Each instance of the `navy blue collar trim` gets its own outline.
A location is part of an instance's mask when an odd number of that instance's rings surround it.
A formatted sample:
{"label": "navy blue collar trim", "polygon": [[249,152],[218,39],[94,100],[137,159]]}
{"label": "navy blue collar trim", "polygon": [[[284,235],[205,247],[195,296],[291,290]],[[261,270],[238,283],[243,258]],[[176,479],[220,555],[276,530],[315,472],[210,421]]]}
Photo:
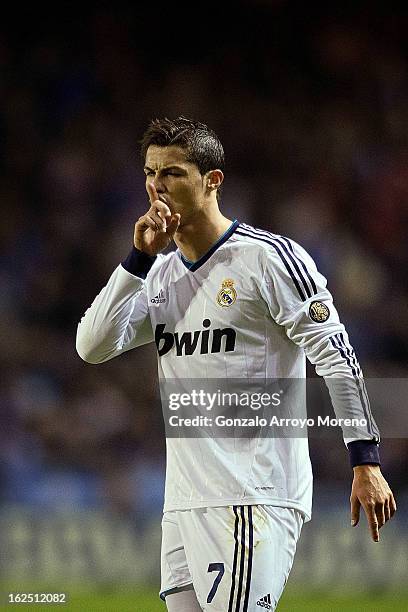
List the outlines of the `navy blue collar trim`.
{"label": "navy blue collar trim", "polygon": [[181,251],[179,251],[179,255],[182,262],[189,271],[194,272],[206,262],[220,246],[226,242],[231,236],[235,231],[239,225],[239,220],[234,220],[230,227],[226,231],[210,249],[200,258],[196,261],[192,262],[188,260],[182,255]]}

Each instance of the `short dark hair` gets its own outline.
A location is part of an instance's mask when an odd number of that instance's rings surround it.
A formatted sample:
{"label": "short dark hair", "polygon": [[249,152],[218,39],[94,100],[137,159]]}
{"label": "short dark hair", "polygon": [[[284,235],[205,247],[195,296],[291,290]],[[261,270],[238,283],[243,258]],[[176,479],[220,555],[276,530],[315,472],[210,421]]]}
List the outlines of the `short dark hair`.
{"label": "short dark hair", "polygon": [[163,146],[161,147],[175,145],[185,149],[187,153],[186,158],[187,161],[196,165],[202,175],[211,170],[218,169],[224,171],[225,165],[224,150],[218,136],[203,123],[199,122],[181,116],[173,120],[167,118],[159,119],[152,119],[141,140],[141,155],[144,164],[148,147],[152,145]]}

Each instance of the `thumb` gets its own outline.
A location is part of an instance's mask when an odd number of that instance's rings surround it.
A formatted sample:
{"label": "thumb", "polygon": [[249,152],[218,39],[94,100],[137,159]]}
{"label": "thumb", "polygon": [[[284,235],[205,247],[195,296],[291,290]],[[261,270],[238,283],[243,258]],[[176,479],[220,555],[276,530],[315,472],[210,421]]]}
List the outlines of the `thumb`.
{"label": "thumb", "polygon": [[351,500],[351,523],[352,527],[357,525],[359,521],[360,511],[360,507],[361,505],[359,499],[356,497],[352,497]]}
{"label": "thumb", "polygon": [[177,230],[180,224],[180,221],[181,217],[179,213],[175,213],[171,218],[170,222],[167,227],[166,232],[169,236],[172,239]]}

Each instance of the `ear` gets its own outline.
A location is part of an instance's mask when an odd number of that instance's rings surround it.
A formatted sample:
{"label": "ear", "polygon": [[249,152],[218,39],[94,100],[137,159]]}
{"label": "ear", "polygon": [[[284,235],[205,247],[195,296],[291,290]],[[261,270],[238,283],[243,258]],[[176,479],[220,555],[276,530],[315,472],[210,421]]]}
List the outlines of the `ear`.
{"label": "ear", "polygon": [[205,180],[206,178],[206,187],[211,191],[218,189],[223,181],[224,177],[223,173],[221,170],[217,169],[215,170],[209,171],[206,175]]}

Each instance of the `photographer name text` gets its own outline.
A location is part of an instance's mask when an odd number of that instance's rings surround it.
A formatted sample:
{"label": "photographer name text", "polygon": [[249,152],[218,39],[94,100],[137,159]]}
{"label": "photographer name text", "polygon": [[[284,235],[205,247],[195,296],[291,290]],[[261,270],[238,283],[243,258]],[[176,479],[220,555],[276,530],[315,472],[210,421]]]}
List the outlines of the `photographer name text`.
{"label": "photographer name text", "polygon": [[288,427],[304,429],[308,427],[365,427],[367,424],[367,420],[363,418],[335,418],[327,416],[318,416],[317,419],[313,418],[280,418],[275,415],[270,418],[266,418],[257,416],[245,418],[239,417],[227,417],[220,415],[214,418],[208,416],[200,415],[188,418],[174,414],[169,417],[168,422],[171,427],[253,427],[257,428],[262,427],[278,427],[283,428]]}

